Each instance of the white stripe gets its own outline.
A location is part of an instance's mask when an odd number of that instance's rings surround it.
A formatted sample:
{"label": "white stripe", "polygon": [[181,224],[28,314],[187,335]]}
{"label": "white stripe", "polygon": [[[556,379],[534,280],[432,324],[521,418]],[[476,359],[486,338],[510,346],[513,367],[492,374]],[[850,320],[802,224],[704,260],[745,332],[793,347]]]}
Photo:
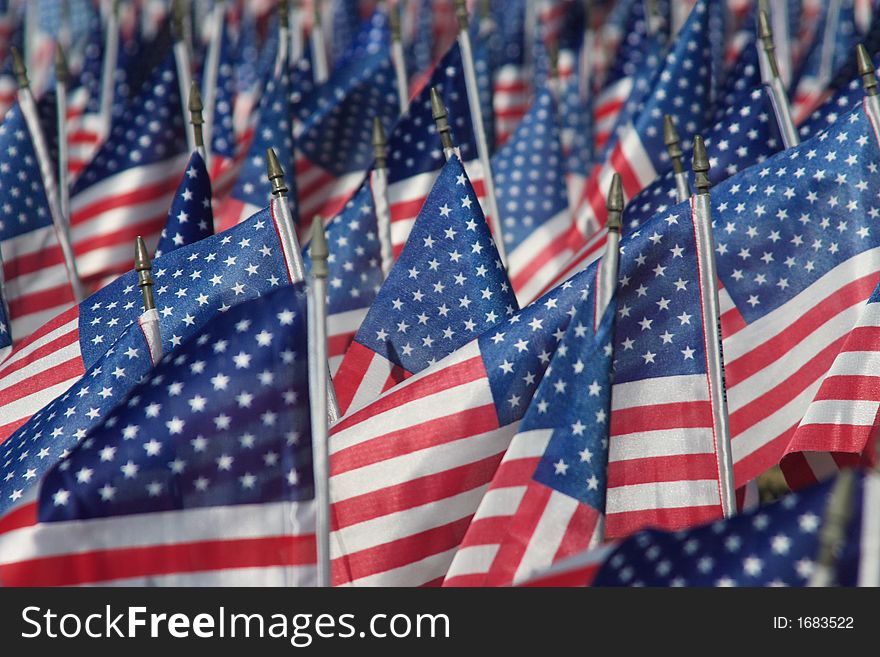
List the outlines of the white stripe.
{"label": "white stripe", "polygon": [[880,587],[880,474],[871,471],[864,476],[863,494],[862,529],[861,536],[859,569],[857,585],[861,587]]}
{"label": "white stripe", "polygon": [[[124,229],[142,221],[165,216],[176,192],[172,189],[161,196],[153,197],[147,201],[115,207],[96,214],[87,220],[72,225],[71,230],[75,245],[90,238],[103,236]],[[116,190],[112,192],[108,190],[107,197],[116,192],[123,194],[132,190]]]}
{"label": "white stripe", "polygon": [[27,339],[48,322],[69,309],[74,303],[71,301],[58,306],[52,307],[33,313],[24,314],[12,320],[12,333],[14,339]]}
{"label": "white stripe", "polygon": [[496,543],[494,544],[476,545],[459,548],[455,555],[446,575],[446,581],[453,579],[451,578],[475,574],[483,574],[488,572],[501,545]]}
{"label": "white stripe", "polygon": [[183,177],[183,169],[189,157],[188,153],[154,164],[139,166],[126,170],[103,179],[83,190],[71,198],[71,210],[73,214],[81,211],[91,204],[105,200],[109,196],[135,190],[166,180],[169,176],[169,171],[173,169],[179,177]]}
{"label": "white stripe", "polygon": [[[122,579],[94,584],[87,584],[83,586],[142,587],[148,586],[175,587],[307,587],[317,586],[317,568],[311,564],[302,566],[241,568],[189,573],[176,573],[165,575],[153,575],[145,577]],[[239,623],[236,628],[245,627]]]}
{"label": "white stripe", "polygon": [[536,573],[533,579],[543,579],[548,577],[582,569],[591,565],[603,563],[610,554],[613,551],[619,546],[615,543],[610,543],[601,547],[583,552],[561,561],[541,573]]}
{"label": "white stripe", "polygon": [[835,477],[841,471],[833,457],[828,452],[817,452],[809,451],[802,454],[809,468],[818,482],[826,481]]}
{"label": "white stripe", "polygon": [[534,429],[518,433],[514,438],[506,452],[502,463],[515,460],[529,458],[538,458],[542,456],[553,434],[554,429]]}
{"label": "white stripe", "polygon": [[[20,369],[0,378],[0,394],[4,393],[29,378],[37,376],[52,369],[61,363],[66,361],[80,358],[81,352],[79,341],[75,341],[48,355],[29,363]],[[0,411],[0,417],[6,417],[6,405]]]}
{"label": "white stripe", "polygon": [[370,363],[361,379],[348,407],[346,414],[352,413],[362,408],[377,398],[384,387],[393,368],[393,363],[384,357],[376,353],[372,353],[370,357]]}
{"label": "white stripe", "polygon": [[876,417],[880,401],[860,400],[813,400],[799,426],[815,424],[827,424],[861,426],[872,426]]}
{"label": "white stripe", "polygon": [[615,383],[612,390],[612,398],[611,403],[612,411],[660,404],[699,401],[709,401],[705,374],[675,376],[659,377],[625,383]]}
{"label": "white stripe", "polygon": [[78,330],[78,322],[79,318],[76,314],[73,318],[66,323],[35,339],[26,345],[20,347],[5,361],[0,366],[0,382],[2,382],[4,376],[4,372],[13,364],[19,362],[28,357],[37,350],[61,336]]}
{"label": "white stripe", "polygon": [[35,413],[67,391],[74,383],[81,379],[79,375],[49,387],[45,387],[18,400],[5,404],[0,411],[0,426],[28,419]]}
{"label": "white stripe", "polygon": [[50,246],[57,246],[58,242],[55,236],[54,226],[51,224],[28,232],[23,234],[6,239],[2,241],[2,248],[4,256],[4,260],[8,263],[14,259],[23,256],[41,252]]}
{"label": "white stripe", "polygon": [[328,334],[332,337],[339,335],[355,334],[359,328],[369,309],[365,307],[333,314],[327,317]]}
{"label": "white stripe", "polygon": [[440,577],[446,572],[456,550],[452,549],[447,551],[432,555],[421,560],[371,576],[358,579],[347,586],[360,586],[407,587],[420,586]]}
{"label": "white stripe", "polygon": [[607,492],[607,515],[625,512],[716,505],[720,505],[718,482],[714,480],[699,480],[645,483],[609,488]]}
{"label": "white stripe", "polygon": [[710,428],[680,428],[678,429],[658,430],[621,435],[615,435],[609,443],[609,462],[619,462],[633,459],[689,455],[694,454],[711,454],[715,453],[713,434]]}
{"label": "white stripe", "polygon": [[869,376],[876,372],[880,376],[880,352],[874,351],[842,351],[837,356],[827,376]]}
{"label": "white stripe", "polygon": [[[577,510],[581,502],[567,495],[562,494],[554,490],[551,494],[547,504],[528,543],[513,577],[513,585],[526,580],[535,573],[551,565],[554,557],[565,535],[572,517]],[[589,544],[590,537],[584,537],[585,546]]]}
{"label": "white stripe", "polygon": [[489,488],[473,518],[473,522],[488,518],[510,516],[514,514],[518,508],[527,490],[526,484],[521,486],[511,486],[499,488]]}

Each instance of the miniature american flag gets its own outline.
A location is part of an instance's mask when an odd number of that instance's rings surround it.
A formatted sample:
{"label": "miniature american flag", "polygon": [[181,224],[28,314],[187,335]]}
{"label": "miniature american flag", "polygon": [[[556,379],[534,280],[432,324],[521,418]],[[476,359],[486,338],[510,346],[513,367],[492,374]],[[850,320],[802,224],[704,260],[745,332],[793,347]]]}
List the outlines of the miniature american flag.
{"label": "miniature american flag", "polygon": [[194,152],[191,156],[184,175],[176,192],[156,249],[155,256],[159,257],[181,246],[194,243],[212,235],[214,224],[213,219],[211,185],[204,161],[198,152]]}

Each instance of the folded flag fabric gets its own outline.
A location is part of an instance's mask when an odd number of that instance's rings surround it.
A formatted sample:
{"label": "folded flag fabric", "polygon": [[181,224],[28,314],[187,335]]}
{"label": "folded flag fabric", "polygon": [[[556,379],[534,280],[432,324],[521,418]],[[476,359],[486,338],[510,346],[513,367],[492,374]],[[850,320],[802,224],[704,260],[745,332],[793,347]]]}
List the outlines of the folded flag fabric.
{"label": "folded flag fabric", "polygon": [[156,258],[181,246],[193,243],[213,235],[214,227],[211,184],[204,160],[198,152],[193,152],[169,211],[165,226],[162,230],[155,253]]}

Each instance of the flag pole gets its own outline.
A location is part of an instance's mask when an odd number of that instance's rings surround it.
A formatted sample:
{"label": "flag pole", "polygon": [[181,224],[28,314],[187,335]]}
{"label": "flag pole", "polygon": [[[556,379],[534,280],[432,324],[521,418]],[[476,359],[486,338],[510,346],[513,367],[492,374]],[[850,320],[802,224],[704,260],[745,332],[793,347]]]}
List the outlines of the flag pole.
{"label": "flag pole", "polygon": [[163,355],[163,349],[159,319],[159,315],[156,306],[153,291],[154,282],[152,276],[152,263],[145,243],[142,237],[138,235],[135,246],[135,271],[137,272],[138,284],[142,294],[144,313],[139,320],[150,350],[151,361],[155,366]]}
{"label": "flag pole", "polygon": [[402,39],[400,9],[396,3],[389,6],[389,19],[392,42],[391,56],[395,71],[397,91],[401,115],[406,112],[409,98],[408,87],[408,81]]}
{"label": "flag pole", "polygon": [[[204,137],[206,144],[211,145],[212,139],[217,89],[217,83],[223,31],[225,27],[226,11],[225,0],[217,0],[210,18],[211,28],[211,36],[208,46],[205,64],[205,71],[203,76],[205,121],[204,132]],[[207,167],[209,168],[208,158],[210,154],[206,145],[204,155]]]}
{"label": "flag pole", "polygon": [[605,253],[600,266],[599,284],[597,288],[596,313],[594,319],[594,328],[597,329],[617,287],[619,255],[619,245],[622,223],[622,216],[625,205],[621,174],[614,172],[606,201],[606,206],[608,213]]}
{"label": "flag pole", "polygon": [[79,276],[69,230],[69,223],[62,214],[53,166],[41,128],[37,107],[31,89],[26,69],[20,53],[14,46],[11,50],[13,61],[13,67],[19,86],[17,97],[22,113],[33,143],[49,208],[50,214],[64,259],[74,296],[78,304],[86,297]]}
{"label": "flag pole", "polygon": [[680,144],[680,140],[672,116],[668,114],[664,116],[664,142],[673,168],[676,186],[678,202],[683,202],[690,198],[691,192],[687,175],[682,162],[683,153]]}
{"label": "flag pole", "polygon": [[850,523],[853,519],[857,480],[854,471],[850,469],[844,469],[838,475],[829,494],[822,526],[819,536],[819,548],[814,570],[809,581],[809,587],[831,587],[837,585],[837,567],[841,551],[845,544]]}
{"label": "flag pole", "polygon": [[119,47],[119,0],[111,0],[111,5],[106,17],[101,87],[100,110],[102,133],[103,139],[109,135],[115,90],[115,73],[118,59]]}
{"label": "flag pole", "polygon": [[783,82],[781,78],[776,57],[772,31],[768,14],[764,11],[760,11],[758,19],[758,34],[761,44],[757,46],[759,50],[759,61],[763,85],[767,90],[778,126],[786,149],[798,145],[800,141],[792,118],[788,99]]}
{"label": "flag pole", "polygon": [[[185,36],[185,19],[186,9],[185,0],[173,0],[172,7],[172,21],[174,41],[173,49],[179,84],[179,94],[182,106],[191,86],[192,80],[190,55]],[[192,127],[185,118],[188,147],[190,151],[196,150],[195,138]]]}
{"label": "flag pole", "polygon": [[840,0],[829,0],[829,4],[826,13],[826,19],[825,26],[822,37],[822,42],[819,75],[818,74],[819,82],[824,89],[830,83],[835,72],[833,66],[837,33],[840,27],[840,12],[841,4]]}
{"label": "flag pole", "polygon": [[459,26],[458,40],[461,50],[469,108],[480,162],[482,167],[491,227],[495,238],[496,247],[503,265],[507,266],[507,256],[503,236],[501,218],[497,201],[488,145],[481,110],[480,98],[468,25],[468,17],[466,0],[455,0],[456,14]]}
{"label": "flag pole", "polygon": [[313,79],[316,84],[320,84],[326,81],[329,76],[329,70],[320,10],[319,0],[313,0],[313,23],[310,38],[312,52],[311,52],[313,63]]}
{"label": "flag pole", "polygon": [[456,152],[455,146],[451,134],[451,128],[448,122],[448,111],[439,94],[436,88],[432,87],[430,92],[432,112],[432,117],[435,122],[437,132],[440,139],[445,159],[448,161]]}
{"label": "flag pole", "polygon": [[706,337],[706,359],[719,470],[721,502],[724,517],[731,517],[737,512],[726,391],[720,321],[720,309],[717,286],[717,271],[715,258],[710,199],[709,160],[702,137],[697,135],[694,139],[693,166],[696,193],[691,200],[697,246],[698,276],[702,300],[702,315],[704,332]]}
{"label": "flag pole", "polygon": [[203,132],[203,127],[204,121],[202,113],[203,109],[202,99],[196,81],[192,79],[189,96],[188,106],[193,134],[194,139],[195,149],[205,161],[207,156]]}
{"label": "flag pole", "polygon": [[327,326],[326,303],[328,267],[327,262],[329,252],[322,219],[317,215],[312,222],[310,250],[312,264],[310,285],[308,291],[308,302],[309,316],[308,320],[309,356],[308,361],[314,485],[316,508],[316,532],[318,575],[318,586],[327,587],[331,586],[330,541],[329,449],[328,440],[328,388],[330,384],[327,365]]}
{"label": "flag pole", "polygon": [[277,8],[277,12],[279,24],[278,47],[276,55],[275,68],[275,76],[279,78],[288,61],[290,34],[290,12],[287,0],[279,0]]}
{"label": "flag pole", "polygon": [[878,83],[875,72],[873,63],[867,50],[861,42],[857,47],[857,59],[859,74],[862,78],[865,97],[865,107],[868,114],[876,129],[880,129],[880,96],[878,96]]}
{"label": "flag pole", "polygon": [[592,25],[592,17],[593,13],[592,0],[583,0],[585,29],[584,29],[582,46],[580,56],[579,95],[582,100],[586,100],[592,98],[592,92],[593,58],[596,40],[596,35]]}
{"label": "flag pole", "polygon": [[67,128],[67,96],[68,66],[61,42],[56,44],[55,55],[56,97],[56,123],[58,150],[58,194],[61,214],[68,225],[70,221],[70,205],[68,176],[69,150]]}
{"label": "flag pole", "polygon": [[387,193],[388,188],[387,147],[384,129],[379,118],[374,116],[372,139],[375,163],[371,175],[370,185],[376,213],[378,228],[378,236],[380,244],[381,266],[384,277],[387,277],[393,264],[393,255],[390,216],[390,210]]}
{"label": "flag pole", "polygon": [[304,50],[303,37],[303,14],[300,0],[293,0],[289,5],[289,24],[290,32],[289,55],[289,61],[292,65],[298,62],[303,55]]}

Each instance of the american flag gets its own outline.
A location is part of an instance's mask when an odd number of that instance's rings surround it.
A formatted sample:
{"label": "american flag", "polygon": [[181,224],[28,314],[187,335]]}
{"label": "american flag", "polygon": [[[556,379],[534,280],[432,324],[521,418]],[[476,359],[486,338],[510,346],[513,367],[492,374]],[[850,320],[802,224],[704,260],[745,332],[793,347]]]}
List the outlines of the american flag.
{"label": "american flag", "polygon": [[268,296],[238,305],[172,351],[140,385],[41,479],[34,500],[15,507],[0,519],[0,581],[7,585],[61,585],[107,583],[136,585],[315,585],[314,489],[312,484],[304,290],[287,286]]}
{"label": "american flag", "polygon": [[514,131],[529,109],[531,97],[531,87],[529,79],[529,62],[525,61],[526,52],[525,40],[534,36],[527,35],[525,23],[526,5],[525,0],[514,0],[494,7],[497,16],[498,28],[503,46],[494,64],[493,79],[493,103],[496,146],[500,147],[510,139]]}
{"label": "american flag", "polygon": [[516,129],[512,137],[493,157],[492,164],[499,207],[503,217],[503,236],[508,255],[508,274],[519,299],[523,301],[530,300],[553,279],[564,262],[556,258],[544,263],[533,263],[533,255],[566,234],[571,225],[565,174],[565,158],[563,153],[559,120],[559,109],[549,88],[540,89],[528,113]]}
{"label": "american flag", "polygon": [[140,91],[126,106],[121,115],[114,118],[110,134],[95,156],[73,185],[71,192],[71,230],[80,276],[87,285],[130,268],[132,264],[132,242],[136,235],[142,235],[150,247],[156,244],[188,157],[179,88],[173,55],[169,53]]}
{"label": "american flag", "polygon": [[792,83],[793,94],[792,105],[792,113],[795,123],[799,124],[815,110],[827,94],[829,85],[837,72],[853,55],[856,45],[860,38],[856,30],[853,0],[831,0],[825,10],[810,47]]}
{"label": "american flag", "polygon": [[[654,530],[642,532],[617,545],[613,544],[562,562],[529,582],[529,586],[684,586],[695,587],[770,586],[807,586],[816,568],[815,560],[819,550],[819,535],[833,483],[827,482],[734,517],[680,532],[671,533]],[[880,477],[875,474],[857,474],[854,514],[844,538],[843,548],[838,557],[836,572],[840,586],[877,586],[879,555],[875,538],[870,535],[875,526],[874,518],[880,510]]]}
{"label": "american flag", "polygon": [[605,502],[611,386],[611,368],[614,304],[609,306],[595,332],[596,299],[594,290],[580,304],[542,379],[517,432],[505,454],[444,579],[444,586],[503,586],[523,581],[532,573],[601,541]]}
{"label": "american flag", "polygon": [[516,311],[518,306],[473,189],[458,158],[454,155],[442,170],[417,219],[404,249],[375,298],[337,372],[335,386],[341,414],[360,408],[400,381],[432,365]]}
{"label": "american flag", "polygon": [[[326,236],[329,247],[328,265],[329,269],[327,318],[328,334],[328,354],[331,374],[335,374],[383,283],[384,277],[381,267],[381,252],[375,206],[370,182],[368,177],[339,214],[334,217],[326,227]],[[308,249],[304,249],[304,260],[309,263]]]}
{"label": "american flag", "polygon": [[[164,349],[171,350],[216,314],[232,305],[261,294],[290,280],[288,272],[291,255],[283,252],[271,212],[267,208],[234,229],[177,249],[153,261],[153,274],[157,285],[155,292]],[[136,273],[130,271],[84,301],[54,318],[16,347],[0,366],[0,443],[38,410],[63,393],[80,378],[139,315],[142,301],[136,283]]]}
{"label": "american flag", "polygon": [[436,137],[436,130],[431,111],[430,88],[436,88],[448,110],[454,143],[485,213],[483,177],[471,123],[460,50],[456,42],[437,65],[425,87],[411,101],[407,112],[398,121],[388,139],[389,201],[392,226],[392,242],[395,255],[399,254],[438,174],[445,164],[444,154]]}
{"label": "american flag", "polygon": [[273,75],[270,67],[268,80],[259,101],[257,122],[254,129],[254,136],[243,162],[232,190],[223,202],[218,219],[218,230],[224,230],[239,223],[267,204],[271,198],[271,183],[267,177],[266,158],[267,148],[273,148],[285,173],[285,182],[290,190],[291,209],[295,218],[297,217],[296,202],[296,177],[294,173],[294,152],[291,119],[291,82],[289,70],[285,67],[277,78]]}
{"label": "american flag", "polygon": [[801,420],[880,277],[878,234],[871,222],[879,210],[873,191],[880,177],[876,127],[871,124],[860,105],[821,134],[723,182],[712,193],[721,304],[727,386],[736,481],[741,486],[778,462]]}
{"label": "american flag", "polygon": [[194,243],[213,235],[214,223],[213,219],[211,185],[207,170],[203,159],[198,152],[194,152],[191,156],[183,177],[176,192],[155,252],[156,258],[182,246]]}
{"label": "american flag", "polygon": [[0,125],[0,249],[2,249],[6,299],[9,305],[9,316],[12,336],[18,341],[25,339],[47,321],[74,303],[74,295],[69,274],[51,216],[39,166],[30,133],[19,105],[15,103]]}
{"label": "american flag", "polygon": [[342,418],[331,429],[331,479],[333,532],[331,539],[334,584],[410,586],[440,584],[538,385],[584,294],[595,283],[595,265],[428,368],[388,391],[369,405]]}
{"label": "american flag", "polygon": [[114,407],[146,376],[161,357],[161,344],[152,344],[150,338],[154,335],[145,324],[158,320],[156,310],[144,313],[122,333],[119,337],[65,393],[42,408],[3,442],[0,448],[0,516],[15,506],[35,499],[36,487],[50,467],[68,455],[85,436],[89,430],[103,421]]}
{"label": "american flag", "polygon": [[104,52],[103,48],[104,32],[99,14],[96,12],[91,21],[91,28],[85,44],[83,65],[77,77],[73,82],[68,97],[67,117],[68,157],[68,169],[71,179],[75,179],[85,168],[99,147],[103,137],[103,121],[100,115],[103,65]]}
{"label": "american flag", "polygon": [[335,215],[358,187],[373,159],[371,140],[374,118],[379,118],[385,130],[390,131],[399,113],[399,105],[386,16],[384,12],[377,12],[364,25],[344,59],[337,64],[327,81],[316,89],[296,107],[297,120],[294,128],[297,152],[296,171],[301,216],[311,219],[316,213],[326,217]]}

